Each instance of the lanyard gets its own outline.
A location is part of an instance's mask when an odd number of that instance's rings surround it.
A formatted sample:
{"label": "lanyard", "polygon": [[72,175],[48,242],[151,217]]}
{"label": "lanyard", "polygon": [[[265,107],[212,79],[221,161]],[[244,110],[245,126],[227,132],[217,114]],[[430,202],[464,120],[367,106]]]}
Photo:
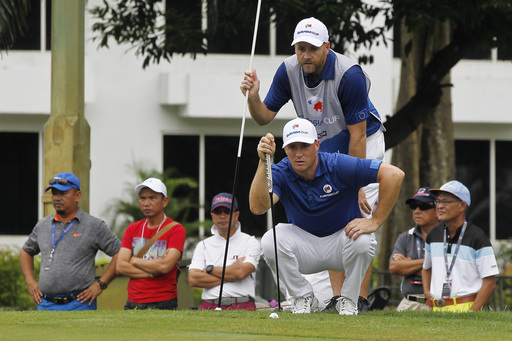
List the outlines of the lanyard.
{"label": "lanyard", "polygon": [[443,239],[444,256],[446,271],[446,277],[447,281],[449,279],[455,263],[458,254],[462,239],[466,230],[467,225],[467,221],[465,221],[462,227],[461,233],[460,233],[455,251],[453,255],[451,264],[452,265],[448,266],[448,256],[447,258],[448,251],[447,234],[449,234],[449,232],[445,224],[445,229]]}
{"label": "lanyard", "polygon": [[415,236],[416,242],[417,253],[418,259],[423,259],[424,257],[421,252],[422,251],[421,248],[420,240],[418,239],[421,239],[417,236]]}
{"label": "lanyard", "polygon": [[[147,225],[148,219],[146,219],[146,221],[144,223],[141,235],[141,240],[145,239],[144,238],[144,234],[145,226]],[[164,218],[163,220],[156,231],[155,234],[158,233],[158,232],[167,218],[165,214],[164,213]]]}
{"label": "lanyard", "polygon": [[55,249],[57,245],[72,227],[76,221],[74,218],[64,230],[58,238],[56,242],[55,239],[55,221],[53,221],[52,226],[52,249],[50,254],[50,258],[53,258],[54,252],[55,254]]}

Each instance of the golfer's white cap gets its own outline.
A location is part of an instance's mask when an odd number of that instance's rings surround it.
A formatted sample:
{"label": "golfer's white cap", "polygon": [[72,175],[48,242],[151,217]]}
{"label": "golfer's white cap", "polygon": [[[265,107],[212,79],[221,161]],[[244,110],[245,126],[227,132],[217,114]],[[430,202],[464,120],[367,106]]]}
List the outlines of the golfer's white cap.
{"label": "golfer's white cap", "polygon": [[134,191],[136,195],[139,195],[141,190],[146,187],[152,190],[157,193],[160,193],[164,195],[164,197],[167,197],[167,190],[165,184],[160,180],[156,178],[148,178],[143,182],[135,187]]}
{"label": "golfer's white cap", "polygon": [[290,121],[284,126],[283,131],[283,148],[291,143],[297,142],[301,142],[305,143],[310,144],[314,143],[317,139],[317,134],[316,130],[314,126],[308,119],[297,118]]}
{"label": "golfer's white cap", "polygon": [[294,34],[293,41],[290,46],[294,46],[297,42],[306,42],[318,47],[325,43],[329,41],[329,37],[327,28],[322,22],[312,16],[311,18],[304,19],[298,23],[295,29]]}

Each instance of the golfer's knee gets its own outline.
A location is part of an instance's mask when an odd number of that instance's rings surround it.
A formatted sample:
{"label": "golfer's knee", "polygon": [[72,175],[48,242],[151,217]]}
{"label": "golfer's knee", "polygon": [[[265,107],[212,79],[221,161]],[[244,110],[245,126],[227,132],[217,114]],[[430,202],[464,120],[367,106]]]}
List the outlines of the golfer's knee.
{"label": "golfer's knee", "polygon": [[273,259],[275,251],[274,250],[274,242],[273,231],[269,229],[263,236],[261,240],[261,246],[263,254],[265,258],[266,259]]}
{"label": "golfer's knee", "polygon": [[353,241],[351,245],[352,251],[356,254],[362,255],[370,253],[372,257],[375,252],[376,244],[375,238],[371,235],[367,234],[363,234],[356,239],[358,240]]}

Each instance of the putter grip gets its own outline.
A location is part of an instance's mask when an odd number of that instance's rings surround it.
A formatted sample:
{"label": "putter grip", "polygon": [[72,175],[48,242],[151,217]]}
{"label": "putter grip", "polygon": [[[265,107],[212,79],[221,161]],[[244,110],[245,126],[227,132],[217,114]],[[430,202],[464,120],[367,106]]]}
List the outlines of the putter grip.
{"label": "putter grip", "polygon": [[272,193],[273,189],[272,179],[271,162],[271,158],[270,154],[266,154],[266,171],[268,190],[269,188],[269,193]]}

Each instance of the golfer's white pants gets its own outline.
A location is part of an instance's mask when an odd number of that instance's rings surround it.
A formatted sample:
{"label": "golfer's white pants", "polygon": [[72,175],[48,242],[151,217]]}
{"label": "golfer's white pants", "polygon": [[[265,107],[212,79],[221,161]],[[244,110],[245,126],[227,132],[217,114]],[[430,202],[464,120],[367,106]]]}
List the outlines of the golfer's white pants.
{"label": "golfer's white pants", "polygon": [[[306,280],[302,274],[309,274],[325,270],[345,271],[345,280],[340,295],[350,298],[353,302],[357,302],[362,281],[365,273],[375,253],[376,241],[373,233],[360,235],[356,241],[350,239],[345,235],[345,231],[341,230],[331,235],[324,237],[317,237],[292,224],[279,224],[275,227],[277,238],[277,252],[280,281],[292,298],[302,297],[313,293],[313,286]],[[268,230],[262,238],[261,243],[264,257],[275,278],[276,274],[273,230]]]}
{"label": "golfer's white pants", "polygon": [[[384,136],[383,132],[379,128],[379,130],[367,138],[366,147],[366,159],[374,159],[383,160],[385,155],[385,147]],[[374,211],[378,203],[379,187],[379,183],[373,183],[364,187],[366,198],[373,211]],[[366,218],[370,218],[372,214],[368,214]]]}

